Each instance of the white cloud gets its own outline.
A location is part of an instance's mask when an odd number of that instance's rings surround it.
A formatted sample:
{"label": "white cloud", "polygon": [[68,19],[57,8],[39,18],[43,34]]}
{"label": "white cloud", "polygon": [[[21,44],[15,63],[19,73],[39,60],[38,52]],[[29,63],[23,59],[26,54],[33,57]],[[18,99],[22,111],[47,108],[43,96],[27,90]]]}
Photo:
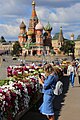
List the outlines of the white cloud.
{"label": "white cloud", "polygon": [[[80,23],[80,0],[35,0],[36,2],[36,10],[38,17],[44,26],[46,25],[48,21],[49,21],[53,28],[52,34],[59,32],[60,26],[64,27],[63,28],[63,30],[64,36],[69,37],[69,34],[74,32],[76,37],[79,33],[80,35],[80,27],[79,29]],[[22,21],[23,20],[26,25],[26,28],[28,28],[29,22],[30,16],[31,18],[32,4],[31,6],[32,0],[0,0],[0,35],[9,38],[18,38],[19,28],[20,25]]]}
{"label": "white cloud", "polygon": [[10,37],[13,38],[17,38],[18,37],[18,33],[19,29],[17,26],[13,26],[5,24],[5,25],[0,24],[0,28],[3,28],[1,29],[0,30],[1,37],[2,36],[6,37],[5,38],[5,39]]}
{"label": "white cloud", "polygon": [[[80,31],[79,25],[80,27],[80,9],[79,11],[80,7],[80,2],[78,5],[78,3],[70,7],[66,8],[60,8],[50,9],[43,7],[39,8],[41,9],[37,8],[37,11],[42,21],[47,21],[45,22],[50,21],[51,24],[53,28],[52,34],[53,33],[59,32],[60,25],[61,26],[64,28],[63,31],[64,29],[63,33],[64,31],[64,36],[67,35],[65,36],[69,38],[70,34],[73,33],[74,33],[77,38],[78,33],[79,35],[80,33],[79,29]],[[71,32],[68,32],[69,31]]]}

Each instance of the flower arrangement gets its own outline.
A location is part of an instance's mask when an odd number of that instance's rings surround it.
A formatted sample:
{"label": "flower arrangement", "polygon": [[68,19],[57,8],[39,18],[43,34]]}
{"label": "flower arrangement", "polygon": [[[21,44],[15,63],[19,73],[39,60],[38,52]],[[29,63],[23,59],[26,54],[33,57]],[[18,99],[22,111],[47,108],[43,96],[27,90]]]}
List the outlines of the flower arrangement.
{"label": "flower arrangement", "polygon": [[[3,116],[9,120],[12,120],[18,112],[22,110],[22,109],[26,107],[27,109],[29,106],[29,102],[30,98],[28,94],[28,91],[26,85],[21,82],[20,81],[16,82],[9,81],[9,84],[6,83],[5,85],[1,86],[0,87],[0,108],[2,118]],[[20,105],[20,99],[24,101],[22,102],[21,103],[24,103],[22,104],[21,104]]]}
{"label": "flower arrangement", "polygon": [[26,109],[30,109],[28,108],[33,104],[34,104],[35,99],[36,97],[36,100],[39,95],[39,90],[40,86],[38,80],[38,73],[43,73],[43,69],[40,67],[36,65],[35,66],[31,65],[26,65],[24,66],[8,66],[7,69],[7,74],[8,78],[5,80],[1,80],[0,83],[0,120],[4,117],[9,120],[13,120],[16,116],[16,115],[22,111],[26,108]]}
{"label": "flower arrangement", "polygon": [[43,72],[43,69],[40,67],[36,65],[35,66],[31,65],[20,66],[16,65],[17,66],[8,66],[7,69],[7,76],[9,77],[14,76],[18,76],[16,77],[21,76],[19,77],[24,76],[22,77],[30,76],[38,74],[38,72]]}
{"label": "flower arrangement", "polygon": [[[9,79],[0,81],[0,111],[1,117],[0,115],[1,119],[0,117],[1,120],[3,116],[7,119],[9,120],[13,120],[18,113],[26,108],[27,110],[30,106],[30,103],[29,105],[32,96],[37,93],[35,92],[38,91],[39,87],[38,81],[37,78],[33,77],[34,76],[29,76],[29,78],[17,81],[13,78],[9,78]],[[4,81],[5,84],[4,85],[2,84],[3,82],[1,81]]]}

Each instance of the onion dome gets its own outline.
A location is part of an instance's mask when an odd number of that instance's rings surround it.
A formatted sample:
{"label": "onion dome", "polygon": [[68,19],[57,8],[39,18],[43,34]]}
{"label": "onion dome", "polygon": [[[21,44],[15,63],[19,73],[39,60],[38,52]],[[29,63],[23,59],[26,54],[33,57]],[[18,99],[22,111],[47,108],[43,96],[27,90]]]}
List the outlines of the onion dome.
{"label": "onion dome", "polygon": [[29,30],[27,33],[27,35],[32,35],[33,33],[33,32]]}
{"label": "onion dome", "polygon": [[71,37],[74,37],[74,34],[72,32]]}
{"label": "onion dome", "polygon": [[51,31],[52,29],[52,28],[49,22],[48,23],[44,28],[45,31]]}
{"label": "onion dome", "polygon": [[61,25],[60,30],[62,30],[62,26]]}
{"label": "onion dome", "polygon": [[20,28],[26,28],[26,26],[22,20],[21,26],[20,24]]}
{"label": "onion dome", "polygon": [[35,29],[38,30],[43,30],[43,26],[40,22],[36,25]]}
{"label": "onion dome", "polygon": [[35,1],[33,0],[32,3],[32,5],[35,5]]}

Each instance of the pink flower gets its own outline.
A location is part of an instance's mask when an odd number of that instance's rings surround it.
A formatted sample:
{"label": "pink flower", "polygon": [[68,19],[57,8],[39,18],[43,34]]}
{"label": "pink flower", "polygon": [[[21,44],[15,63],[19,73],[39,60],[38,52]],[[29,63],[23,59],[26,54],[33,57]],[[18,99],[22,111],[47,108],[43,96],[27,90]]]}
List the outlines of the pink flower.
{"label": "pink flower", "polygon": [[1,94],[3,92],[1,88],[0,91]]}

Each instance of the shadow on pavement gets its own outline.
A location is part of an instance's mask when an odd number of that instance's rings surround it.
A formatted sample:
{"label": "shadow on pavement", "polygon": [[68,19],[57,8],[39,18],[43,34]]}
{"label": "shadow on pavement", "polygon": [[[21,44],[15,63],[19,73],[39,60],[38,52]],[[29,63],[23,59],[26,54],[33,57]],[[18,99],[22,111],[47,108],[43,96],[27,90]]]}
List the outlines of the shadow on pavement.
{"label": "shadow on pavement", "polygon": [[[53,107],[54,105],[55,119],[55,120],[59,120],[57,119],[59,118],[61,109],[64,105],[65,98],[66,96],[67,91],[68,93],[69,85],[69,80],[68,76],[64,76],[62,79],[63,85],[64,85],[63,90],[63,94],[59,96],[56,96],[54,100]],[[37,103],[37,104],[32,107],[27,113],[26,112],[24,116],[21,116],[23,117],[19,120],[48,120],[46,116],[41,114],[40,113],[38,110],[38,109],[42,102],[42,97]]]}
{"label": "shadow on pavement", "polygon": [[63,85],[63,94],[59,95],[61,96],[56,96],[54,100],[53,107],[54,105],[55,116],[55,120],[58,120],[58,118],[60,115],[61,110],[64,105],[65,98],[66,96],[67,91],[68,93],[69,87],[69,77],[68,76],[64,76],[62,79]]}

